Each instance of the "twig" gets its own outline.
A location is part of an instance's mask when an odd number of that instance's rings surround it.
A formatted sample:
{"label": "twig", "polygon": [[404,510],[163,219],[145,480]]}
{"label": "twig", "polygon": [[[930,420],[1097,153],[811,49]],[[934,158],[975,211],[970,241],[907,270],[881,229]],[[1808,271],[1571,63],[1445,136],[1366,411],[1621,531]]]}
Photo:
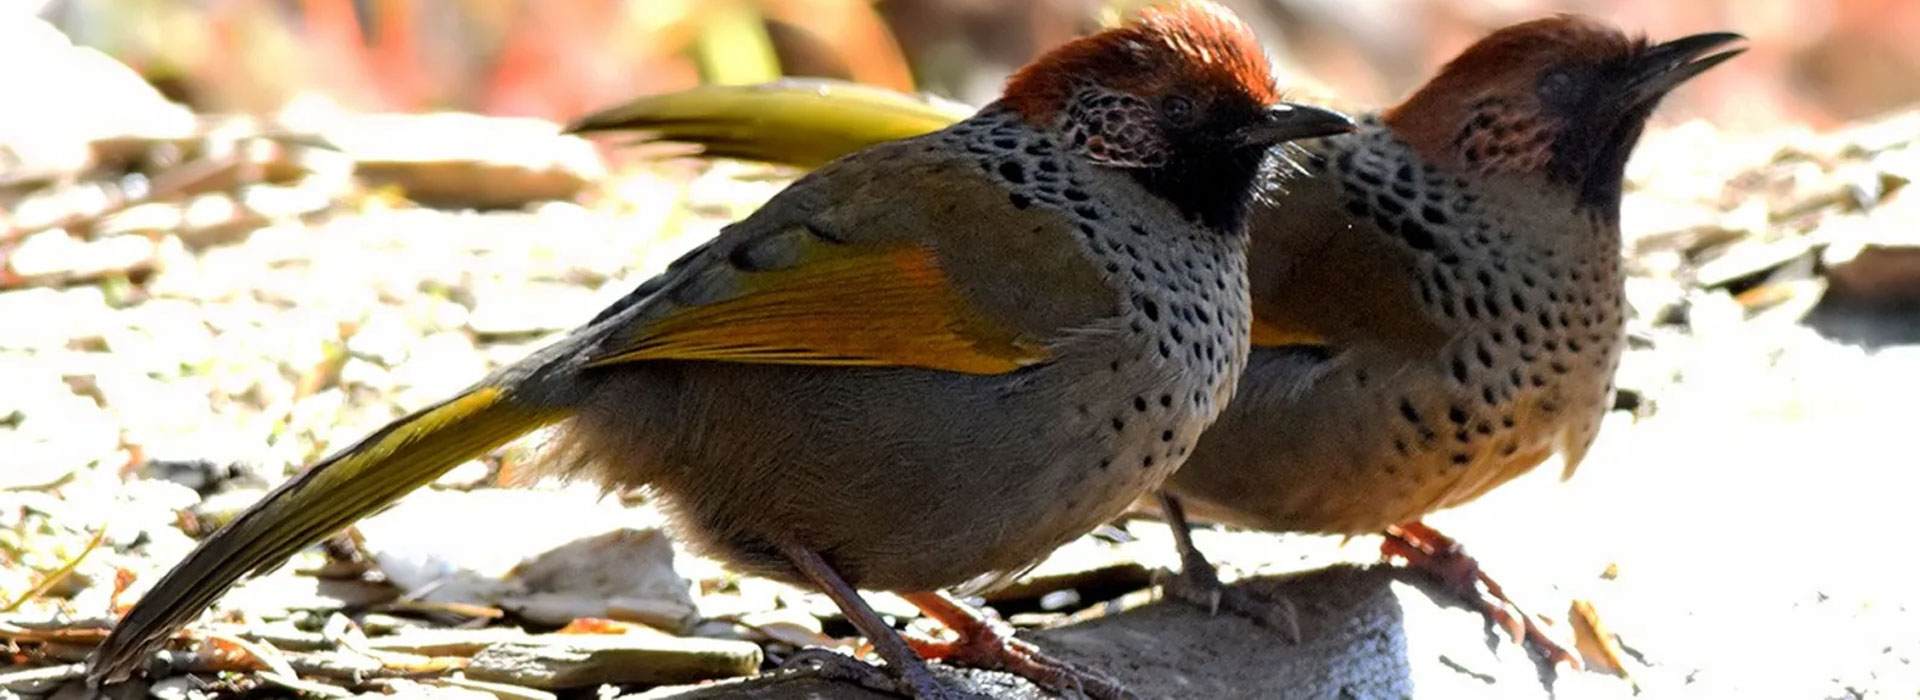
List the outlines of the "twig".
{"label": "twig", "polygon": [[13,612],[29,601],[43,594],[71,574],[84,559],[102,543],[107,530],[107,523],[102,523],[101,527],[95,532],[81,552],[57,569],[51,572],[37,584],[0,610],[0,613]]}

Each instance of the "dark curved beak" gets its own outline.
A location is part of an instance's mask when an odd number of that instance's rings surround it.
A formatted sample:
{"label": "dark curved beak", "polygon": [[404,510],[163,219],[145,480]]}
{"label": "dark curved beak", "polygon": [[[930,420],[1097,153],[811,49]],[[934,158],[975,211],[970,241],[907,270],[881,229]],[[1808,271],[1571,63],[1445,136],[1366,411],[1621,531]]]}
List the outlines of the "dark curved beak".
{"label": "dark curved beak", "polygon": [[1249,147],[1264,147],[1295,140],[1347,133],[1355,129],[1354,123],[1345,115],[1335,111],[1313,106],[1282,102],[1267,109],[1259,120],[1235,132],[1234,137],[1239,145]]}
{"label": "dark curved beak", "polygon": [[1715,49],[1746,39],[1742,35],[1728,32],[1715,32],[1692,35],[1653,46],[1633,61],[1623,95],[1628,104],[1638,105],[1657,100],[1684,82],[1744,52],[1745,47],[1711,54]]}

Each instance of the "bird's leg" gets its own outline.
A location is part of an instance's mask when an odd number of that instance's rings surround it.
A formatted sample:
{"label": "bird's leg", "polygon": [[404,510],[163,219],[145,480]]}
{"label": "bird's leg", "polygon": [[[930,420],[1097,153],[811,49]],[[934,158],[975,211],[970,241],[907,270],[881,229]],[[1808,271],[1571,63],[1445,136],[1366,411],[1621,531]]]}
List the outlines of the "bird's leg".
{"label": "bird's leg", "polygon": [[1129,699],[1137,697],[1117,681],[1101,673],[1049,657],[1032,644],[1015,636],[1011,626],[1002,621],[990,619],[981,612],[941,592],[903,593],[903,598],[955,633],[955,640],[909,638],[909,642],[925,657],[942,659],[952,664],[1007,672],[1023,677],[1048,690],[1067,697],[1082,696],[1095,699]]}
{"label": "bird's leg", "polygon": [[[803,547],[782,543],[779,549],[802,575],[812,582],[834,602],[886,662],[886,670],[896,681],[900,691],[925,700],[945,700],[965,696],[941,685],[920,658],[900,635],[880,617],[838,573],[817,554]],[[853,664],[863,664],[859,660],[838,655],[811,654],[803,657],[803,662],[813,668],[800,670],[831,678],[861,679],[872,675],[842,666],[840,659]]]}
{"label": "bird's leg", "polygon": [[1547,636],[1520,607],[1507,597],[1499,583],[1485,573],[1459,543],[1420,521],[1416,520],[1387,528],[1381,548],[1384,557],[1403,559],[1408,567],[1425,571],[1442,583],[1449,591],[1479,608],[1488,618],[1507,632],[1515,642],[1530,646],[1543,655],[1550,666],[1564,662],[1576,669],[1580,667],[1578,658]]}
{"label": "bird's leg", "polygon": [[1241,588],[1229,588],[1220,582],[1216,569],[1194,545],[1184,508],[1175,497],[1163,491],[1157,494],[1165,518],[1171,530],[1181,558],[1181,571],[1174,575],[1163,571],[1155,573],[1161,588],[1166,595],[1199,607],[1213,615],[1225,610],[1279,631],[1291,642],[1298,643],[1300,635],[1292,602],[1283,597],[1258,595]]}

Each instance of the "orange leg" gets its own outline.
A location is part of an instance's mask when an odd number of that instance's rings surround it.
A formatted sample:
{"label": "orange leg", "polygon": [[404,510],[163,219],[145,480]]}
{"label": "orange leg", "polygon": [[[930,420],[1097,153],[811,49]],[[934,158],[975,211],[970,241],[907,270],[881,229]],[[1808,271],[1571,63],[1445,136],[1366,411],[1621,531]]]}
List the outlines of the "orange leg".
{"label": "orange leg", "polygon": [[1479,568],[1478,563],[1453,539],[1417,520],[1388,528],[1381,549],[1384,557],[1403,559],[1410,568],[1423,570],[1434,576],[1458,596],[1474,604],[1492,621],[1508,632],[1515,642],[1527,645],[1543,655],[1551,666],[1564,662],[1576,670],[1581,667],[1578,658],[1545,635],[1532,619],[1506,596],[1501,586]]}
{"label": "orange leg", "polygon": [[950,641],[908,637],[907,642],[924,658],[944,660],[955,665],[1005,671],[1025,678],[1050,691],[1070,697],[1069,690],[1092,699],[1135,698],[1134,694],[1116,681],[1091,669],[1081,669],[1047,656],[1031,643],[1015,637],[1012,628],[1004,622],[987,618],[982,612],[964,604],[943,592],[903,593],[904,598],[930,617],[955,632],[957,639]]}

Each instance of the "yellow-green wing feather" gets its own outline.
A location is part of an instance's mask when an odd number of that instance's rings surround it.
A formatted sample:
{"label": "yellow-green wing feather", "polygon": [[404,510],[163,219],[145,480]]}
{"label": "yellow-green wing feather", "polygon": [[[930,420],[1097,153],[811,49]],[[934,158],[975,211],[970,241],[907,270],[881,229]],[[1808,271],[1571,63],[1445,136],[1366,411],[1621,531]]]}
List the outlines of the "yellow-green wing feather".
{"label": "yellow-green wing feather", "polygon": [[973,108],[928,95],[913,95],[849,82],[820,79],[792,79],[756,85],[709,85],[672,93],[648,96],[583,117],[568,128],[571,133],[646,131],[643,141],[679,142],[701,146],[705,156],[745,159],[812,169],[847,154],[883,142],[916,136],[944,128],[971,115]]}

